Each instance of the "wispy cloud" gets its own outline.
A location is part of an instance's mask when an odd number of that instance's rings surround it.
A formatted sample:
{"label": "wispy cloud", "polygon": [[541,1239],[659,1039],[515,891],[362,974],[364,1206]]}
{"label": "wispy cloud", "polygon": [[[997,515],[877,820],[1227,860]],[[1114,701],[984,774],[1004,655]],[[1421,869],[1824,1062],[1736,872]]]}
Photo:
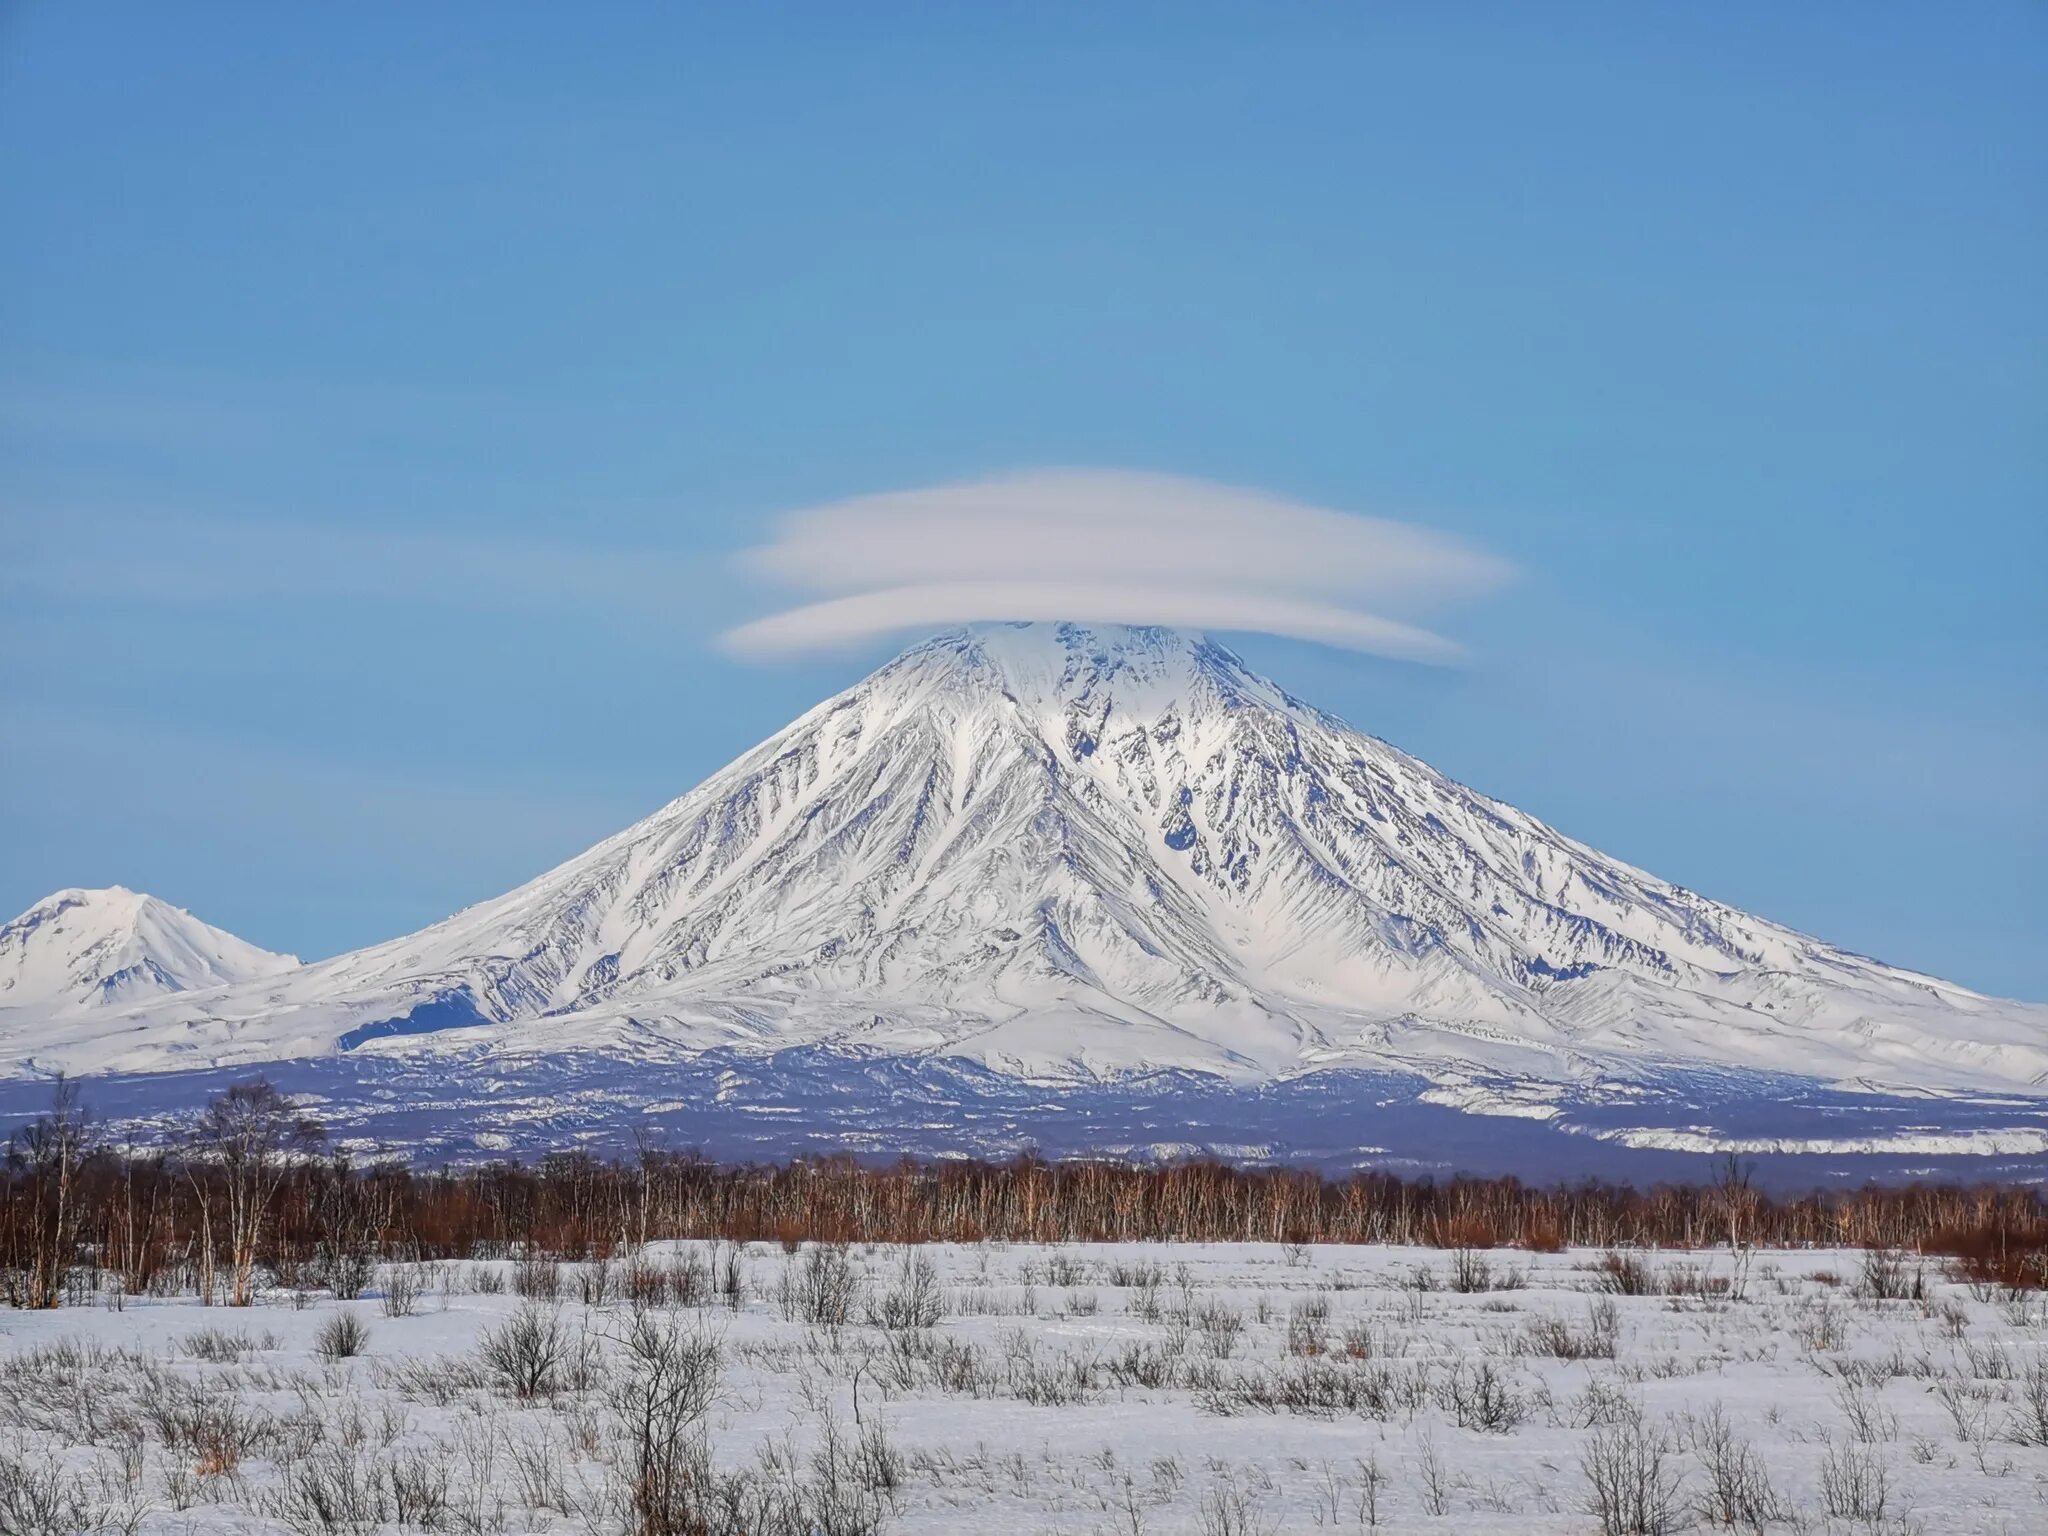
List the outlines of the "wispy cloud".
{"label": "wispy cloud", "polygon": [[1512,573],[1504,561],[1452,538],[1411,524],[1306,505],[1260,491],[1174,476],[1094,469],[1054,469],[848,500],[789,514],[772,542],[741,556],[748,571],[817,598],[726,631],[721,642],[736,655],[764,657],[828,649],[903,630],[974,621],[1070,619],[1270,633],[1405,659],[1439,662],[1457,657],[1457,644],[1412,622],[1428,606],[1494,589]]}

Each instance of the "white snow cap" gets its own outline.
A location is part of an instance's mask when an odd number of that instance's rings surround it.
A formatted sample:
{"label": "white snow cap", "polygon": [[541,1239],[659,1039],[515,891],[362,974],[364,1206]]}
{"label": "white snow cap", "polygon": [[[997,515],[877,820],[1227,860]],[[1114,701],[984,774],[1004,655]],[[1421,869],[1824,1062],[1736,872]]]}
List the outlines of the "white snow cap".
{"label": "white snow cap", "polygon": [[39,901],[0,930],[0,1008],[30,1008],[51,1011],[127,1003],[158,995],[201,989],[274,975],[296,967],[297,958],[261,949],[152,896],[117,885],[101,889],[68,888]]}

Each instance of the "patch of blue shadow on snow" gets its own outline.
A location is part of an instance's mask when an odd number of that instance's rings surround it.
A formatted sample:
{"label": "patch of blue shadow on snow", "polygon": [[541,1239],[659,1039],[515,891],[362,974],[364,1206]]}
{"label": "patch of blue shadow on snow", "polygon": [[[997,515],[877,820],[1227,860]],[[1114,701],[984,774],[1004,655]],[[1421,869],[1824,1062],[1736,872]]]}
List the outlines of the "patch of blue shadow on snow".
{"label": "patch of blue shadow on snow", "polygon": [[479,1010],[472,995],[466,987],[450,993],[441,994],[417,1005],[403,1015],[362,1025],[343,1033],[337,1043],[341,1052],[351,1051],[370,1040],[398,1036],[416,1035],[486,1024],[492,1021]]}

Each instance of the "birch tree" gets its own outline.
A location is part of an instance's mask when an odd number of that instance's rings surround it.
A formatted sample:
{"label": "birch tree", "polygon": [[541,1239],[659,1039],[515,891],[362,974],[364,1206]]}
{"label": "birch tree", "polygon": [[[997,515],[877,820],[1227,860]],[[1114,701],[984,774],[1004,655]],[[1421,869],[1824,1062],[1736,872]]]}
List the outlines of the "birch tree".
{"label": "birch tree", "polygon": [[276,1190],[294,1165],[314,1155],[325,1134],[318,1122],[301,1114],[297,1103],[266,1080],[258,1079],[233,1085],[209,1101],[191,1134],[188,1172],[202,1208],[207,1254],[201,1266],[210,1271],[214,1213],[218,1208],[229,1271],[229,1305],[246,1307],[253,1300],[256,1256]]}

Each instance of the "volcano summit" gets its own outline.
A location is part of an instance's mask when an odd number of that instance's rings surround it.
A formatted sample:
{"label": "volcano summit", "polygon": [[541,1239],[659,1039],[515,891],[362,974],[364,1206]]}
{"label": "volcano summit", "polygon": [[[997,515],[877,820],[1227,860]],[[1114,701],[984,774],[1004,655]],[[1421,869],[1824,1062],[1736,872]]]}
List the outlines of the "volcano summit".
{"label": "volcano summit", "polygon": [[527,885],[405,938],[307,966],[192,973],[183,990],[89,1000],[54,987],[0,1013],[0,1041],[24,1073],[102,1074],[119,1103],[144,1118],[189,1076],[262,1069],[325,1097],[331,1117],[374,1137],[488,1151],[572,1133],[601,1138],[650,1115],[677,1139],[721,1150],[1001,1151],[1015,1146],[1436,1163],[1483,1125],[1494,1142],[1595,1149],[1950,1161],[2037,1158],[2048,1145],[2048,1008],[1998,1000],[1837,949],[1616,862],[1293,697],[1211,641],[1151,628],[1007,625],[949,633],[914,647],[648,818]]}

